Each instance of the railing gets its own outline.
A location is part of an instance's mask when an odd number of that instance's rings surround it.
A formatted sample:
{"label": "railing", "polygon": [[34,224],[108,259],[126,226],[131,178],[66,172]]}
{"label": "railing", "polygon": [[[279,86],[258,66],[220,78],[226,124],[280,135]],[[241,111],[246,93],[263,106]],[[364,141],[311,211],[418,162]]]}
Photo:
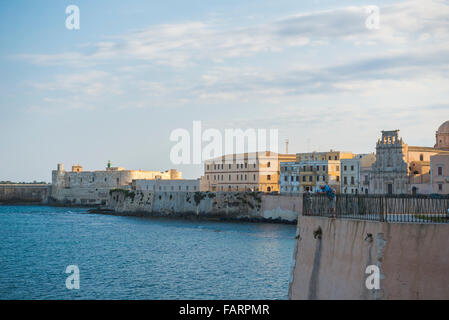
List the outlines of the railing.
{"label": "railing", "polygon": [[303,215],[322,216],[329,217],[392,222],[440,223],[449,223],[449,196],[430,196],[388,195],[349,195],[337,194],[334,200],[330,200],[326,195],[318,194],[304,194],[303,209]]}

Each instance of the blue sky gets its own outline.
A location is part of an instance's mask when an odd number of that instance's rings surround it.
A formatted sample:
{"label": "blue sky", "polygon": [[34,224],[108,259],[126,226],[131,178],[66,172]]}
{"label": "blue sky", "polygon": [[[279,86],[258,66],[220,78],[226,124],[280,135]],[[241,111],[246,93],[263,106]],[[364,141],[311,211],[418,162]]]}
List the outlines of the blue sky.
{"label": "blue sky", "polygon": [[[136,1],[29,1],[0,1],[0,151],[0,180],[26,181],[51,179],[51,170],[61,161],[67,168],[78,162],[88,170],[102,169],[110,159],[113,164],[133,169],[161,170],[176,167],[188,178],[199,177],[203,169],[197,165],[173,166],[170,161],[170,132],[177,128],[191,129],[193,120],[201,120],[206,128],[278,128],[280,141],[288,137],[290,152],[336,149],[357,152],[372,152],[382,129],[400,129],[404,140],[411,145],[433,146],[435,131],[439,124],[449,119],[449,0],[397,1],[284,1]],[[79,5],[81,30],[65,29],[65,8],[71,4]],[[365,26],[367,5],[375,5],[380,7],[380,28],[372,31]]]}

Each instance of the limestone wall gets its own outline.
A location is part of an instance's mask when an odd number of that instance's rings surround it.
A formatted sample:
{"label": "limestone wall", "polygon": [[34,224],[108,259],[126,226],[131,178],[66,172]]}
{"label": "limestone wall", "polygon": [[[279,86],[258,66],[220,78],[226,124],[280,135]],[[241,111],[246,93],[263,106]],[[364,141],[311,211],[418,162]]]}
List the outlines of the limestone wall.
{"label": "limestone wall", "polygon": [[[300,216],[298,222],[298,240],[294,256],[294,265],[289,293],[289,299],[449,299],[449,228],[449,224],[426,224],[388,223]],[[377,265],[380,269],[380,290],[368,290],[364,284],[368,276],[365,272],[368,265]],[[321,228],[321,237],[317,231]]]}
{"label": "limestone wall", "polygon": [[45,204],[48,202],[48,198],[50,193],[51,187],[50,185],[40,184],[0,184],[0,204],[26,204],[30,203]]}
{"label": "limestone wall", "polygon": [[247,192],[169,192],[136,191],[120,190],[111,190],[108,202],[108,208],[119,214],[125,215],[158,216],[176,217],[187,216],[209,219],[240,219],[272,221],[280,221],[291,222],[296,221],[298,213],[301,207],[301,202],[296,198],[284,196],[270,196],[259,193]]}

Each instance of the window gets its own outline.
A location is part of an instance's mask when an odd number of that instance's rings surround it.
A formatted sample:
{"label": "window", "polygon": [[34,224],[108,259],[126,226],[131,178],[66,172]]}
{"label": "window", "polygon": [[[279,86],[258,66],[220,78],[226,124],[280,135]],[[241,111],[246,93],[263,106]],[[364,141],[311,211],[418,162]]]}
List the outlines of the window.
{"label": "window", "polygon": [[303,182],[307,181],[306,180],[306,176],[303,176]]}
{"label": "window", "polygon": [[351,171],[354,171],[354,166],[352,164],[351,169]]}
{"label": "window", "polygon": [[228,168],[231,169],[231,164],[229,164]]}
{"label": "window", "polygon": [[329,156],[329,160],[331,160],[331,156]]}
{"label": "window", "polygon": [[323,165],[323,171],[326,171],[326,167],[327,166]]}
{"label": "window", "polygon": [[209,165],[207,165],[206,168],[206,170],[209,170]]}
{"label": "window", "polygon": [[229,180],[228,178],[229,182],[231,179],[231,175],[229,175]]}
{"label": "window", "polygon": [[354,185],[355,183],[355,178],[353,177],[351,177],[351,185]]}
{"label": "window", "polygon": [[214,170],[216,170],[216,165],[214,163]]}
{"label": "window", "polygon": [[294,176],[291,176],[291,182],[295,181],[294,180]]}
{"label": "window", "polygon": [[343,182],[344,185],[347,185],[347,177],[344,177]]}
{"label": "window", "polygon": [[284,181],[287,182],[288,181],[288,177],[286,176],[284,176]]}
{"label": "window", "polygon": [[340,177],[338,175],[336,178],[337,183],[338,182],[340,181]]}
{"label": "window", "polygon": [[253,178],[254,182],[256,179],[256,175],[254,173]]}
{"label": "window", "polygon": [[248,167],[246,162],[245,164],[245,168],[247,168]]}
{"label": "window", "polygon": [[267,180],[271,180],[271,175],[267,175]]}
{"label": "window", "polygon": [[296,176],[296,181],[299,182],[299,176]]}
{"label": "window", "polygon": [[269,161],[267,164],[267,167],[271,167],[271,163]]}
{"label": "window", "polygon": [[347,171],[347,166],[345,164],[344,169],[344,171]]}
{"label": "window", "polygon": [[209,175],[206,176],[207,180],[209,180]]}
{"label": "window", "polygon": [[245,181],[247,181],[247,175],[245,173]]}
{"label": "window", "polygon": [[333,157],[336,159],[334,160],[338,160],[338,156]]}
{"label": "window", "polygon": [[423,154],[420,154],[420,161],[424,161],[424,157]]}
{"label": "window", "polygon": [[442,192],[441,191],[443,190],[443,185],[442,184],[438,184],[438,191]]}
{"label": "window", "polygon": [[189,190],[189,186],[186,186],[186,190],[188,191]]}
{"label": "window", "polygon": [[309,181],[312,182],[313,180],[313,176],[309,176]]}
{"label": "window", "polygon": [[437,171],[437,175],[440,176],[444,175],[443,174],[443,167],[438,167]]}

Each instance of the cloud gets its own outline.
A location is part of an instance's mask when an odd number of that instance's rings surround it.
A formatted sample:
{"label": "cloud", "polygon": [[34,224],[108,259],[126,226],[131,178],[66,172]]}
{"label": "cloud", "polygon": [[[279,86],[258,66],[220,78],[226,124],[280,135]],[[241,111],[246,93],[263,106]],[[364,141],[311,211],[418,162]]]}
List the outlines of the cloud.
{"label": "cloud", "polygon": [[62,90],[76,95],[93,96],[99,96],[109,94],[121,94],[122,92],[120,88],[120,81],[118,77],[104,71],[92,70],[87,72],[75,73],[69,73],[57,75],[55,76],[53,81],[47,82],[35,82],[31,83],[31,86],[38,90],[51,91],[57,91]]}
{"label": "cloud", "polygon": [[87,46],[86,52],[71,52],[55,54],[22,54],[17,57],[39,65],[64,65],[89,66],[113,60],[138,60],[156,64],[182,68],[192,66],[206,61],[218,63],[232,58],[252,56],[268,52],[276,54],[289,48],[302,47],[310,45],[329,45],[329,41],[346,41],[354,45],[395,44],[406,44],[412,41],[418,41],[424,44],[432,40],[449,39],[449,5],[441,1],[408,1],[380,7],[380,30],[369,30],[366,26],[366,21],[369,15],[365,6],[355,7],[347,7],[330,10],[304,13],[253,25],[237,26],[221,23],[195,21],[173,24],[160,24],[126,34],[107,41],[101,41]]}

